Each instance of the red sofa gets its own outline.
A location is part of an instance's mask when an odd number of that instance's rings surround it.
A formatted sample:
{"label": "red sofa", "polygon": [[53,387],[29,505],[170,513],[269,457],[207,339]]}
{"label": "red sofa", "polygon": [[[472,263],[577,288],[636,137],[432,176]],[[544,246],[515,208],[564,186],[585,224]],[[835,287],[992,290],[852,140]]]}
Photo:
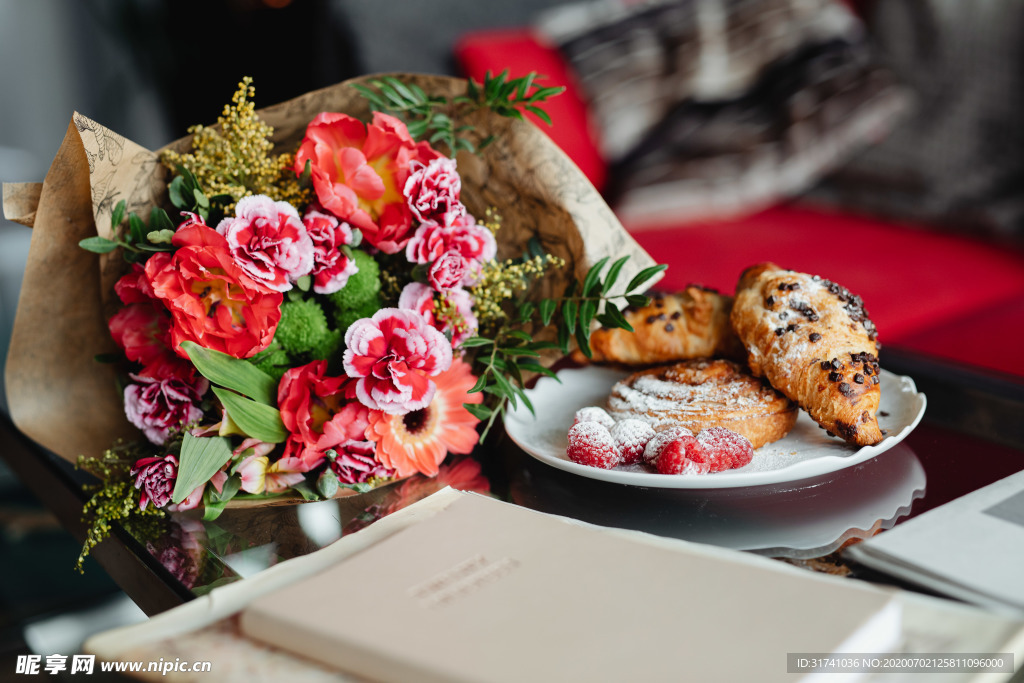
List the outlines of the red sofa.
{"label": "red sofa", "polygon": [[[648,251],[670,266],[661,287],[675,290],[693,281],[731,293],[743,267],[767,259],[792,269],[822,274],[860,294],[877,326],[881,343],[1024,377],[1024,250],[920,227],[788,203],[736,220],[670,225],[625,225]],[[533,71],[548,75],[547,84],[566,85],[568,91],[546,107],[554,126],[541,125],[600,190],[606,179],[606,169],[587,123],[586,103],[557,51],[539,44],[528,30],[499,30],[466,35],[456,47],[456,58],[464,74],[480,80],[488,70],[496,73],[508,68],[514,77]]]}

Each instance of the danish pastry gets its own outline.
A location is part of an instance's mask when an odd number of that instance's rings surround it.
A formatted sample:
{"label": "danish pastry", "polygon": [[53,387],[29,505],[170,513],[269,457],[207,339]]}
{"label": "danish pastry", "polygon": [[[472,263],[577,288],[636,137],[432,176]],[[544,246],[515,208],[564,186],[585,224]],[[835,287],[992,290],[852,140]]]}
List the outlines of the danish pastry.
{"label": "danish pastry", "polygon": [[[637,309],[627,309],[624,314],[634,331],[601,328],[593,332],[590,341],[594,362],[615,362],[633,366],[659,364],[686,359],[724,356],[739,359],[743,357],[743,348],[730,327],[729,318],[733,298],[695,285],[691,285],[675,295],[656,295],[648,306]],[[578,352],[573,358],[581,362],[585,360]]]}
{"label": "danish pastry", "polygon": [[724,427],[745,436],[755,448],[782,438],[789,432],[797,418],[797,408],[791,401],[735,363],[725,360],[691,360],[638,372],[615,384],[607,401],[608,412],[617,420],[633,417],[647,421],[657,428],[666,424],[681,425],[695,434],[708,427]]}
{"label": "danish pastry", "polygon": [[797,403],[821,426],[849,443],[862,446],[876,443],[883,438],[876,417],[880,396],[877,332],[860,299],[841,286],[820,277],[781,269],[773,263],[762,263],[747,269],[741,276],[731,317],[733,327],[747,349],[749,366],[755,375],[765,377],[773,387]]}

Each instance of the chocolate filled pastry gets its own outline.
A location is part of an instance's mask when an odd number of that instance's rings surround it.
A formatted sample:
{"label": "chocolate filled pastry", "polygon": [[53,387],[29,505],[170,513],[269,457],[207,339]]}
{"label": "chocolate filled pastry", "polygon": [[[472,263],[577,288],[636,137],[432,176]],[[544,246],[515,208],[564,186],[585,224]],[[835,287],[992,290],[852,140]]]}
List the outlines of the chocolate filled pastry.
{"label": "chocolate filled pastry", "polygon": [[[729,317],[733,298],[695,285],[691,285],[675,295],[654,295],[649,306],[636,309],[628,309],[623,313],[635,332],[602,328],[594,331],[590,340],[594,362],[612,362],[638,366],[659,364],[686,359],[722,356],[743,359],[743,348],[731,328]],[[587,361],[578,351],[573,358],[579,362]]]}
{"label": "chocolate filled pastry", "polygon": [[615,384],[607,401],[607,411],[617,420],[632,417],[648,421],[657,429],[672,424],[680,424],[695,434],[705,428],[718,426],[727,428],[745,436],[755,448],[783,438],[794,425],[798,412],[793,403],[762,380],[754,377],[743,367],[728,360],[692,360],[638,372]]}
{"label": "chocolate filled pastry", "polygon": [[733,326],[748,353],[748,361],[753,374],[767,378],[772,386],[796,402],[821,426],[849,443],[861,446],[875,444],[883,439],[876,417],[880,396],[877,332],[860,299],[841,286],[820,277],[781,269],[773,263],[762,263],[747,269],[741,276],[731,317]]}

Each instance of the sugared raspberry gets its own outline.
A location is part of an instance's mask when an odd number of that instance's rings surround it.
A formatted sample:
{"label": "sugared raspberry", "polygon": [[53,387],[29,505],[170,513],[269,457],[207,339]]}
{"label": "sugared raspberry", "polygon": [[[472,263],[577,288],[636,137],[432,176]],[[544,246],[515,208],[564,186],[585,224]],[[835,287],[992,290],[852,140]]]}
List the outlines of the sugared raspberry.
{"label": "sugared raspberry", "polygon": [[615,420],[602,408],[595,406],[589,406],[579,409],[575,414],[574,425],[584,422],[590,421],[599,423],[609,430],[614,426]]}
{"label": "sugared raspberry", "polygon": [[646,445],[655,435],[655,431],[647,422],[634,418],[628,418],[618,422],[611,428],[610,433],[620,451],[622,464],[634,464],[641,461]]}
{"label": "sugared raspberry", "polygon": [[671,440],[661,449],[661,453],[657,460],[657,471],[662,474],[705,474],[710,471],[710,467],[705,458],[701,444],[693,435],[683,435]]}
{"label": "sugared raspberry", "polygon": [[568,432],[567,456],[572,462],[604,469],[610,469],[621,461],[621,455],[611,434],[605,426],[597,422],[586,421],[573,425]]}
{"label": "sugared raspberry", "polygon": [[712,427],[701,430],[696,437],[704,451],[712,473],[744,466],[751,462],[753,455],[753,448],[751,443],[747,438],[736,432],[723,427]]}
{"label": "sugared raspberry", "polygon": [[674,439],[684,436],[693,436],[692,432],[687,428],[680,426],[674,426],[662,431],[658,431],[648,442],[644,450],[643,459],[652,466],[656,465],[662,449],[667,443]]}

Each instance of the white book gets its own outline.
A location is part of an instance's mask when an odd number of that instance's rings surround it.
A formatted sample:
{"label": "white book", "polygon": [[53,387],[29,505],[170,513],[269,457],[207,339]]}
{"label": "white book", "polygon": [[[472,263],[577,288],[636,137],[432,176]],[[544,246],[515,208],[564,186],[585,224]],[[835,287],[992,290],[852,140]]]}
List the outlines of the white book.
{"label": "white book", "polygon": [[[728,554],[708,555],[690,544],[653,545],[642,538],[584,525],[473,494],[462,494],[445,509],[311,577],[253,600],[242,612],[240,627],[247,636],[346,671],[380,681],[446,681],[483,682],[677,680],[789,682],[800,678],[787,672],[787,653],[887,652],[898,643],[901,630],[900,605],[892,592],[852,581],[828,579],[786,567],[754,566]],[[821,680],[839,682],[845,677],[827,673]]]}
{"label": "white book", "polygon": [[1024,470],[925,513],[848,549],[844,553],[852,559],[874,569],[946,595],[1018,616],[1024,613]]}

